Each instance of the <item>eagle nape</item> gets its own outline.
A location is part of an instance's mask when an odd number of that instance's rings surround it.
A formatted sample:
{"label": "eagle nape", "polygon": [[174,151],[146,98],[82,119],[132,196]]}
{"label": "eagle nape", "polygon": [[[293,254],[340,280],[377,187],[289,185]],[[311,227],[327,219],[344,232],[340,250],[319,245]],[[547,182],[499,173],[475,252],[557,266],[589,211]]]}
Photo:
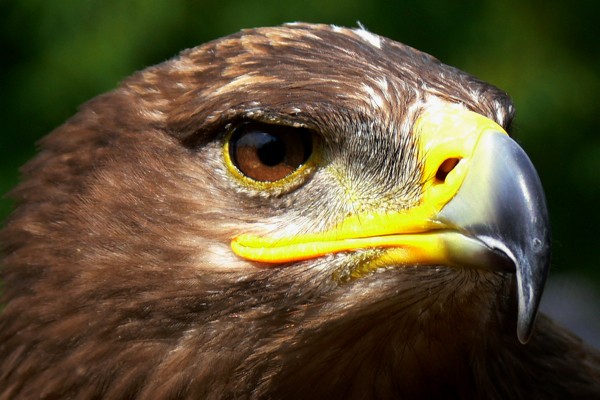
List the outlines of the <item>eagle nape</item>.
{"label": "eagle nape", "polygon": [[384,399],[394,398],[531,399],[598,398],[600,394],[600,353],[537,311],[550,263],[550,226],[542,185],[530,159],[510,135],[515,108],[506,93],[415,49],[364,30],[298,23],[271,28],[250,29],[184,51],[177,57],[134,74],[114,90],[90,101],[72,118],[41,141],[39,154],[23,168],[23,181],[10,193],[17,206],[0,232],[2,295],[0,313],[0,400],[39,398],[172,399],[271,398]]}

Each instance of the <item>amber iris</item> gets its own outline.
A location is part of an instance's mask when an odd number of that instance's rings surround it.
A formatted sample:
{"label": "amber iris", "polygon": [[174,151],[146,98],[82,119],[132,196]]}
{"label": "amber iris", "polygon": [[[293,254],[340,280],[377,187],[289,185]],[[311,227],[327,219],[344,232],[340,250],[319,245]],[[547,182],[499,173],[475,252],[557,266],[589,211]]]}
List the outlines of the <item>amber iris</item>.
{"label": "amber iris", "polygon": [[286,126],[265,124],[254,124],[245,124],[237,128],[230,137],[229,148],[229,156],[235,166],[243,175],[256,181],[273,182],[280,180],[291,174],[307,161],[312,152],[312,135],[309,130],[302,128],[295,128]]}

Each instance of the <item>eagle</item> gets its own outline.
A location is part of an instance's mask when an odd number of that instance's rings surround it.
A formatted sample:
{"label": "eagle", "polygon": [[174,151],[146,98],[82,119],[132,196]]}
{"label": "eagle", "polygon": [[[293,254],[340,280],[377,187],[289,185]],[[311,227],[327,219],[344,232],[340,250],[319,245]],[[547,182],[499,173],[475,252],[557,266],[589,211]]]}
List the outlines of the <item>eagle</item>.
{"label": "eagle", "polygon": [[17,204],[1,232],[0,399],[539,399],[600,398],[600,353],[543,315],[536,316],[550,260],[550,226],[542,186],[530,159],[510,136],[515,109],[506,93],[426,54],[361,28],[298,23],[246,30],[185,51],[170,60],[135,73],[114,90],[86,102],[74,116],[39,142],[39,153],[22,169],[23,180],[10,194]]}

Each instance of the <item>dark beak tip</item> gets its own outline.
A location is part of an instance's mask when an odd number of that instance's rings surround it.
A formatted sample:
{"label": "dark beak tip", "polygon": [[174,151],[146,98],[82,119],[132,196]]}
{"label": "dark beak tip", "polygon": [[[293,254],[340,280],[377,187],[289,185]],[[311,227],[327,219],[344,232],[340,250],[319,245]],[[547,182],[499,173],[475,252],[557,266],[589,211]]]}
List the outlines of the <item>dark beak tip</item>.
{"label": "dark beak tip", "polygon": [[534,328],[539,306],[549,269],[550,259],[550,239],[544,240],[536,238],[532,240],[533,244],[530,254],[530,260],[523,259],[518,262],[517,269],[518,303],[517,335],[520,342],[526,344],[529,340],[532,334]]}
{"label": "dark beak tip", "polygon": [[471,167],[455,197],[446,205],[440,214],[442,219],[462,228],[470,236],[478,238],[489,246],[503,252],[514,265],[517,279],[518,305],[517,336],[522,343],[527,343],[532,333],[539,304],[547,275],[550,256],[550,223],[542,184],[533,164],[523,149],[512,139],[504,133],[489,131],[482,135],[470,161]]}
{"label": "dark beak tip", "polygon": [[517,336],[520,343],[524,344],[528,343],[532,335],[535,322],[535,316],[532,320],[528,320],[522,321],[519,317],[517,331]]}

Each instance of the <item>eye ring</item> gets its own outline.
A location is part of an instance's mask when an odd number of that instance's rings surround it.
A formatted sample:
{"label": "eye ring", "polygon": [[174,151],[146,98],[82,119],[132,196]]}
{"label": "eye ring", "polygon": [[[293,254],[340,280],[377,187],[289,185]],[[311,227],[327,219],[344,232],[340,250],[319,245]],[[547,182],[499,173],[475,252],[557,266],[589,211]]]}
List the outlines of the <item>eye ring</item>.
{"label": "eye ring", "polygon": [[230,173],[246,185],[261,189],[267,189],[290,190],[303,182],[314,168],[314,161],[317,148],[315,141],[317,136],[310,129],[281,125],[254,122],[240,125],[231,130],[225,137],[223,146],[225,163]]}

